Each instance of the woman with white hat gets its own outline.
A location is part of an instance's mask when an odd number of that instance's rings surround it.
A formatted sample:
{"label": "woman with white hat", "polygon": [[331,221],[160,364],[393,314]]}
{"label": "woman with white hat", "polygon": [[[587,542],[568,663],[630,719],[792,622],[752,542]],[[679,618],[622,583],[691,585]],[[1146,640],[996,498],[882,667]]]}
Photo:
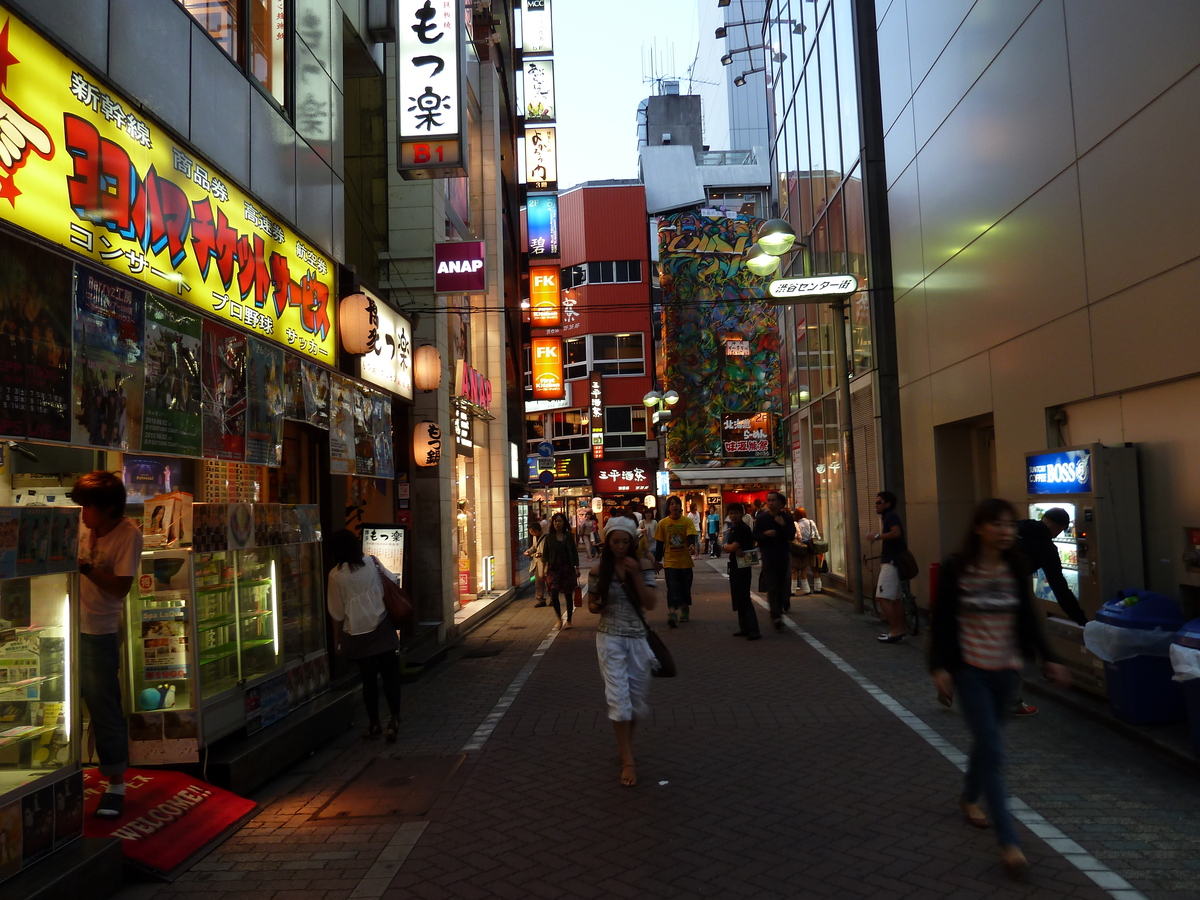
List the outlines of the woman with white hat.
{"label": "woman with white hat", "polygon": [[613,516],[606,524],[600,562],[590,571],[588,579],[588,609],[601,616],[596,638],[601,673],[604,680],[608,714],[613,723],[622,765],[621,784],[631,787],[637,783],[632,747],[632,738],[635,721],[649,714],[648,697],[653,655],[646,640],[647,628],[642,610],[653,610],[657,599],[653,566],[650,560],[637,558],[638,523],[632,518]]}

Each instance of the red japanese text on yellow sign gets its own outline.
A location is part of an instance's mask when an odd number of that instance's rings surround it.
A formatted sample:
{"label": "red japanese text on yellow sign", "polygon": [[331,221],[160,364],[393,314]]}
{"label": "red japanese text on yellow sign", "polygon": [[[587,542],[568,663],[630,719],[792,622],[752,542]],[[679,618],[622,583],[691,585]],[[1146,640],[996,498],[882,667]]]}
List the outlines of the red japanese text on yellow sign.
{"label": "red japanese text on yellow sign", "polygon": [[533,398],[538,400],[549,399],[560,399],[564,397],[563,363],[563,340],[559,337],[536,337],[531,339],[532,371],[532,380]]}
{"label": "red japanese text on yellow sign", "polygon": [[561,323],[560,266],[531,266],[529,271],[530,291],[531,323],[533,327],[559,327]]}
{"label": "red japanese text on yellow sign", "polygon": [[333,264],[273,218],[201,158],[182,147],[131,104],[0,5],[0,217],[165,294],[313,358],[332,362],[334,354]]}

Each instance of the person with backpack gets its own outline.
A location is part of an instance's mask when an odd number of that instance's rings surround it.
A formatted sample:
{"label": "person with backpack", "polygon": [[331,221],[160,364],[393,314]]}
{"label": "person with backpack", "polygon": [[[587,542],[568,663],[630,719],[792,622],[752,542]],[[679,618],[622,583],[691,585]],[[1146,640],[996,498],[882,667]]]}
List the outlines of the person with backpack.
{"label": "person with backpack", "polygon": [[729,526],[725,533],[722,548],[728,555],[728,571],[732,606],[738,617],[738,630],[732,634],[736,637],[744,637],[752,641],[761,639],[759,625],[751,596],[752,569],[753,563],[751,552],[755,545],[755,540],[750,527],[742,519],[744,507],[739,503],[729,503]]}

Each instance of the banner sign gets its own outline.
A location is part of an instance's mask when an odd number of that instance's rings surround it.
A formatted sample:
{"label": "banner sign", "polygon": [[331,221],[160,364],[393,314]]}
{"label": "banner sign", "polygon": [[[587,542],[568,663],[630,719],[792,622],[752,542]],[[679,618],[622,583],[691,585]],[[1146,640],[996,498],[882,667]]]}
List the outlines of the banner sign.
{"label": "banner sign", "polygon": [[446,178],[466,176],[465,141],[466,90],[465,79],[465,32],[462,18],[464,4],[459,0],[398,0],[397,37],[397,104],[398,138],[397,167],[403,178]]}
{"label": "banner sign", "polygon": [[551,54],[553,50],[551,0],[524,0],[522,10],[522,51],[525,56],[540,54]]}
{"label": "banner sign", "polygon": [[653,490],[653,480],[654,468],[645,460],[624,460],[620,461],[597,462],[593,464],[593,485],[597,494],[622,494],[629,493],[646,494]]}
{"label": "banner sign", "polygon": [[565,396],[565,387],[563,373],[563,342],[561,337],[533,337],[531,341],[532,371],[532,382],[533,396],[535,400],[559,399]]}
{"label": "banner sign", "polygon": [[487,293],[487,282],[485,266],[486,246],[485,241],[435,242],[434,253],[435,270],[434,281],[434,293],[463,293],[472,294]]}
{"label": "banner sign", "polygon": [[556,190],[557,182],[556,145],[555,128],[551,127],[525,128],[525,150],[526,166],[525,179],[530,190]]}
{"label": "banner sign", "polygon": [[721,425],[723,456],[727,458],[770,458],[774,456],[774,422],[772,413],[759,413],[749,414],[727,413],[722,417]]}
{"label": "banner sign", "polygon": [[529,483],[536,482],[541,471],[551,471],[556,480],[568,479],[575,480],[580,480],[588,478],[588,455],[584,453],[574,453],[552,457],[548,459],[541,459],[535,455],[527,458]]}
{"label": "banner sign", "polygon": [[360,374],[363,379],[408,400],[413,400],[413,380],[411,324],[408,319],[390,308],[386,303],[377,303],[378,335],[374,350],[366,353],[360,359]]}
{"label": "banner sign", "polygon": [[525,119],[527,124],[547,124],[555,122],[554,62],[550,60],[531,60],[526,62],[524,72],[524,89]]}
{"label": "banner sign", "polygon": [[605,432],[603,386],[603,376],[600,372],[592,371],[589,377],[589,419],[591,438],[591,454],[593,459],[604,459],[604,436]]}
{"label": "banner sign", "polygon": [[1081,449],[1026,455],[1027,489],[1029,494],[1087,494],[1093,491],[1090,450]]}
{"label": "banner sign", "polygon": [[531,326],[541,328],[559,327],[561,323],[561,301],[560,286],[561,268],[555,264],[544,266],[531,266],[529,271],[530,291]]}
{"label": "banner sign", "polygon": [[527,199],[526,218],[528,238],[527,251],[531,261],[558,259],[560,254],[559,217],[558,194],[530,194]]}
{"label": "banner sign", "polygon": [[0,88],[5,106],[4,121],[20,139],[0,156],[0,218],[216,317],[278,342],[301,354],[330,364],[334,358],[334,265],[229,182],[207,162],[179,144],[83,66],[78,65],[15,16],[0,11]]}

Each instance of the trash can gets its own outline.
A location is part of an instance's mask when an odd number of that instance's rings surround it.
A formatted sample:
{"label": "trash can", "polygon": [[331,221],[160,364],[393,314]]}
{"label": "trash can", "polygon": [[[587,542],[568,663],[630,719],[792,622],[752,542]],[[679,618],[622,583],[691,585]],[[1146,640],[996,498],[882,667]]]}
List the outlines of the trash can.
{"label": "trash can", "polygon": [[1183,616],[1175,600],[1154,591],[1124,590],[1098,610],[1094,621],[1086,623],[1083,642],[1091,652],[1104,661],[1109,705],[1116,717],[1133,724],[1163,724],[1181,721],[1185,714],[1182,684],[1174,680],[1168,649],[1183,621]]}
{"label": "trash can", "polygon": [[1174,672],[1174,680],[1181,684],[1189,726],[1190,737],[1193,753],[1200,758],[1200,618],[1194,619],[1182,626],[1176,634],[1169,651],[1169,656]]}

